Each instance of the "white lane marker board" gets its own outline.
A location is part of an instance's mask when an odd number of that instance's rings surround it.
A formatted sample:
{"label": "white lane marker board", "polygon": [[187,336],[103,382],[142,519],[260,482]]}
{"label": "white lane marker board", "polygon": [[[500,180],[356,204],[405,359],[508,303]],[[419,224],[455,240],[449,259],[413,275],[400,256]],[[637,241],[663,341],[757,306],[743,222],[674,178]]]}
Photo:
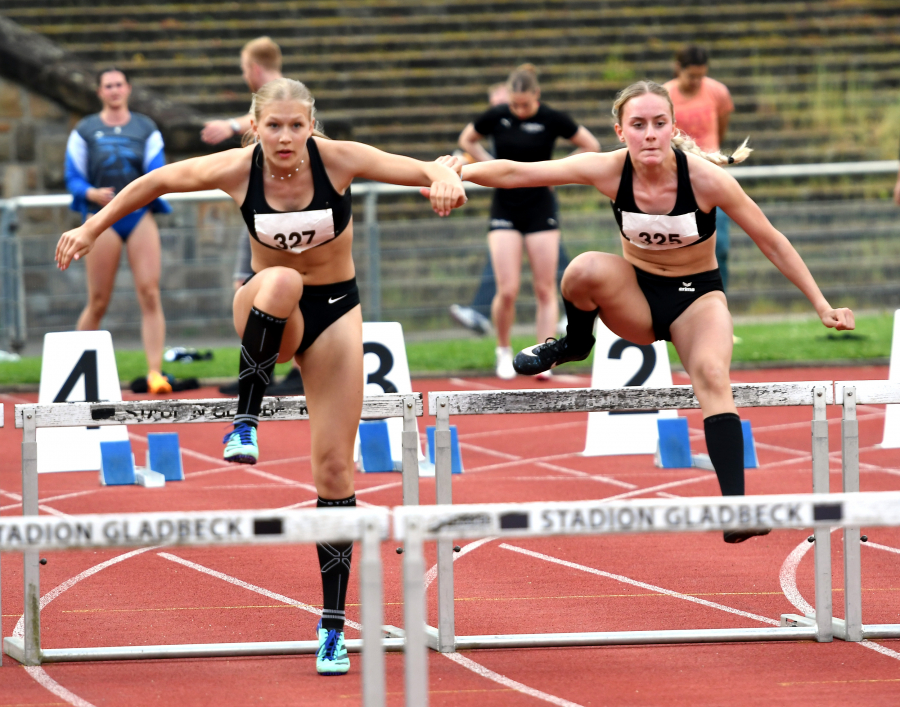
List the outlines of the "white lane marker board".
{"label": "white lane marker board", "polygon": [[[604,389],[628,386],[658,388],[673,386],[666,342],[658,341],[649,345],[638,345],[621,338],[608,329],[598,316],[595,328],[595,342],[591,387]],[[678,414],[676,410],[643,413],[593,412],[589,414],[584,456],[598,456],[644,454],[654,454],[657,448],[658,438],[657,420],[661,418],[676,418]]]}
{"label": "white lane marker board", "polygon": [[[121,392],[111,335],[107,330],[46,333],[44,340],[38,403],[71,402],[122,401]],[[97,471],[101,465],[100,441],[128,441],[128,428],[124,426],[100,426],[92,427],[37,428],[38,473],[74,471]]]}
{"label": "white lane marker board", "polygon": [[[364,395],[376,395],[388,393],[408,394],[413,392],[402,326],[399,322],[363,322],[364,375]],[[402,440],[403,418],[387,418],[387,422],[391,457],[396,471],[402,470]],[[359,460],[359,435],[357,432],[354,459]],[[420,439],[419,444],[418,457],[420,461],[424,460]]]}
{"label": "white lane marker board", "polygon": [[[883,438],[881,444],[881,448],[900,448],[900,404],[886,404]],[[900,310],[896,310],[894,314],[894,320],[888,381],[900,383],[900,315]]]}

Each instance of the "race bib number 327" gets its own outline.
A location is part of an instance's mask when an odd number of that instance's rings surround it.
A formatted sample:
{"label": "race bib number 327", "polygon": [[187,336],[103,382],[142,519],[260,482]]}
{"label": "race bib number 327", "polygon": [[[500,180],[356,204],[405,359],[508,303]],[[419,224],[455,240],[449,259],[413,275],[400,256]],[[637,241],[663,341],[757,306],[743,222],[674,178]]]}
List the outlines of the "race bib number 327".
{"label": "race bib number 327", "polygon": [[265,245],[275,249],[298,253],[323,244],[335,238],[333,215],[331,209],[309,211],[266,214],[254,214],[254,221],[258,240]]}

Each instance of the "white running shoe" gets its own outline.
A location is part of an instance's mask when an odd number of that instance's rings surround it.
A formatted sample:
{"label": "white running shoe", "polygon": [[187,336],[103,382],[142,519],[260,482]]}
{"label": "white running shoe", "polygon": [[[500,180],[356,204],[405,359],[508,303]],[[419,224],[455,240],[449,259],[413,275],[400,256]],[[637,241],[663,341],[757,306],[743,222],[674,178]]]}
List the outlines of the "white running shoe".
{"label": "white running shoe", "polygon": [[463,306],[458,304],[452,304],[449,308],[449,313],[454,320],[466,328],[483,336],[488,334],[492,331],[491,321],[486,317],[472,307]]}
{"label": "white running shoe", "polygon": [[517,374],[513,367],[513,357],[511,347],[495,347],[496,363],[496,376],[504,380],[511,380],[515,378]]}

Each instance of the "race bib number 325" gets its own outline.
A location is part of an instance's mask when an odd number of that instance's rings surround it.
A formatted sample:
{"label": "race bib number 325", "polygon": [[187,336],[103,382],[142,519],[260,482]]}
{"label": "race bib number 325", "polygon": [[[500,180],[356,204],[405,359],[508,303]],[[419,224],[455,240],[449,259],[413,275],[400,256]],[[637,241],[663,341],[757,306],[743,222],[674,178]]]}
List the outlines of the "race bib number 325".
{"label": "race bib number 325", "polygon": [[335,238],[333,215],[331,209],[309,211],[266,214],[254,214],[254,221],[258,240],[265,245],[275,249],[298,253],[323,244]]}

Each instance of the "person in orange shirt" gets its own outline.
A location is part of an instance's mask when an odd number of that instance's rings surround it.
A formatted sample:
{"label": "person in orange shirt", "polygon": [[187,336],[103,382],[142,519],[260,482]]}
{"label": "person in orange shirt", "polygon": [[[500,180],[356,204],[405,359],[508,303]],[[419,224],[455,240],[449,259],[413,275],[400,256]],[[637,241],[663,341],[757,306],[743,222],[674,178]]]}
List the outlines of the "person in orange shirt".
{"label": "person in orange shirt", "polygon": [[[676,77],[663,85],[669,92],[674,107],[677,126],[682,132],[690,136],[704,152],[713,153],[718,151],[724,141],[730,116],[735,108],[729,91],[724,84],[708,76],[709,57],[705,49],[695,46],[688,46],[678,52],[675,58]],[[723,211],[719,209],[716,224],[716,254],[725,292],[728,287],[729,219]]]}

